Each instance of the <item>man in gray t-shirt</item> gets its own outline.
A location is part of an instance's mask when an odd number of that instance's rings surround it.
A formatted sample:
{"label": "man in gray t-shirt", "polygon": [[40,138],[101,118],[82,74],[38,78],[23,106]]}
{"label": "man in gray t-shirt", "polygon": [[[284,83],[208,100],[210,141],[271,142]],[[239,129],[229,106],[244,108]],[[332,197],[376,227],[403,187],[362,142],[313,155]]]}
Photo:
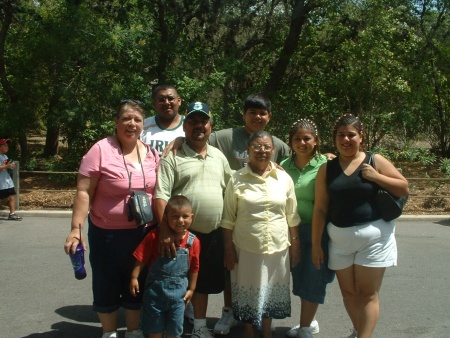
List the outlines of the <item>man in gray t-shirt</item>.
{"label": "man in gray t-shirt", "polygon": [[[270,100],[259,94],[252,94],[247,97],[244,103],[244,113],[243,111],[244,126],[242,127],[225,129],[213,132],[209,138],[209,143],[222,151],[229,161],[230,167],[234,170],[238,170],[245,166],[248,161],[247,146],[247,142],[250,136],[253,132],[265,129],[272,116]],[[279,164],[281,160],[289,156],[289,148],[286,143],[274,136],[274,144],[275,148],[272,160]]]}

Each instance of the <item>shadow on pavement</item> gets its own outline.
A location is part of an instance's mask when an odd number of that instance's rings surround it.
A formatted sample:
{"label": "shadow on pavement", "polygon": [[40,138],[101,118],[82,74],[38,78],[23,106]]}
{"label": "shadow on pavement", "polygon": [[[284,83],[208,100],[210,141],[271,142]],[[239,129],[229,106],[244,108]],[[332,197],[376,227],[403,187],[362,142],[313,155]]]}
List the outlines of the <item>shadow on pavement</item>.
{"label": "shadow on pavement", "polygon": [[[239,337],[244,337],[244,325],[242,322],[238,322],[237,326],[230,330],[229,334],[225,335],[213,335],[216,337],[232,338]],[[286,333],[290,328],[290,327],[281,326],[277,326],[277,320],[275,320],[275,324],[276,328],[273,334],[273,338],[284,338]],[[193,327],[186,319],[184,325],[183,331],[184,330],[182,337],[187,338],[191,338],[191,335]],[[219,319],[220,318],[207,317],[207,327],[212,330],[214,326]],[[261,331],[255,330],[255,337],[261,337]]]}
{"label": "shadow on pavement", "polygon": [[55,312],[61,316],[78,322],[82,322],[99,323],[97,314],[93,311],[92,306],[88,305],[74,305],[70,306],[67,306],[56,309]]}
{"label": "shadow on pavement", "polygon": [[54,323],[51,327],[52,331],[39,333],[35,333],[21,338],[69,338],[92,337],[101,337],[102,333],[101,328],[84,324],[80,324],[76,323],[61,321],[62,322]]}
{"label": "shadow on pavement", "polygon": [[[32,334],[21,338],[78,338],[83,337],[90,338],[101,337],[102,332],[97,315],[90,305],[76,305],[72,306],[67,306],[56,309],[55,312],[62,317],[72,321],[61,321],[51,325],[51,331]],[[125,326],[124,310],[119,310],[118,327],[120,328]],[[125,331],[125,329],[120,329],[119,331]]]}
{"label": "shadow on pavement", "polygon": [[450,219],[446,219],[448,220],[441,220],[437,222],[434,223],[445,226],[450,226]]}

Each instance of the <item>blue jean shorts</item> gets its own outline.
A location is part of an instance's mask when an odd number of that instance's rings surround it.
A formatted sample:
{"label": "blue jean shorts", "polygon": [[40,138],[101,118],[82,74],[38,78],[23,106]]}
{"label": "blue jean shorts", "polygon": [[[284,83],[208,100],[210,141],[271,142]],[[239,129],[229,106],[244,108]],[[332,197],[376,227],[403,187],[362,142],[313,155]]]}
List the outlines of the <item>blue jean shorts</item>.
{"label": "blue jean shorts", "polygon": [[327,233],[325,230],[322,239],[322,246],[325,258],[319,270],[312,264],[312,241],[311,224],[301,224],[300,226],[301,256],[301,262],[291,270],[293,282],[293,294],[307,301],[318,304],[323,304],[326,293],[326,286],[334,280],[335,272],[328,268],[328,244],[329,238]]}
{"label": "blue jean shorts", "polygon": [[[134,261],[133,253],[135,249],[140,243],[143,238],[143,228],[120,230],[113,230],[103,229],[96,226],[89,220],[89,228],[88,232],[89,248],[89,258],[92,270],[93,310],[99,313],[111,313],[122,307],[129,310],[140,310],[142,297],[142,292],[136,298],[129,292],[129,284]],[[139,279],[139,285],[145,285],[147,270],[141,272]]]}

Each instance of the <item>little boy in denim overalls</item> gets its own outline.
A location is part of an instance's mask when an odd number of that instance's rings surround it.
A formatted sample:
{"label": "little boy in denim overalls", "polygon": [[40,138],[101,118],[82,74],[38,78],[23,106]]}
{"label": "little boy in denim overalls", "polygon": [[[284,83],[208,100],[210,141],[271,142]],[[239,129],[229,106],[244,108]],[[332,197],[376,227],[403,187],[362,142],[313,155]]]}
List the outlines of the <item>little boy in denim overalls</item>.
{"label": "little boy in denim overalls", "polygon": [[130,284],[130,292],[134,295],[140,292],[138,278],[145,265],[149,265],[149,270],[144,291],[141,318],[141,329],[145,335],[151,338],[162,338],[164,333],[166,338],[173,338],[180,337],[183,331],[184,309],[190,301],[195,289],[199,267],[200,242],[194,235],[188,231],[193,219],[192,207],[190,201],[185,196],[175,195],[170,198],[165,209],[164,215],[169,226],[180,241],[180,245],[177,249],[177,254],[175,258],[159,257],[159,229],[157,228],[149,232],[134,253],[136,262],[132,272]]}

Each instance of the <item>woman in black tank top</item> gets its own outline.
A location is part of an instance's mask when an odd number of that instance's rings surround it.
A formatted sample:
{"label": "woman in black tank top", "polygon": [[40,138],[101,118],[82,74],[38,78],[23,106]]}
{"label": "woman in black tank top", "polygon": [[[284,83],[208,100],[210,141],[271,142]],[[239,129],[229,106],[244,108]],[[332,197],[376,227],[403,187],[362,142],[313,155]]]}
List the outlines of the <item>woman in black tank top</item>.
{"label": "woman in black tank top", "polygon": [[316,178],[315,201],[312,228],[313,263],[318,269],[324,260],[321,244],[322,235],[326,225],[330,237],[329,250],[329,267],[335,270],[347,312],[353,324],[351,337],[366,338],[372,335],[379,317],[379,293],[386,267],[397,265],[397,249],[394,234],[395,226],[393,222],[387,222],[381,219],[381,215],[374,202],[374,196],[379,186],[396,196],[405,196],[409,193],[407,181],[391,162],[379,154],[374,155],[377,171],[368,162],[368,156],[362,149],[364,137],[364,126],[358,118],[350,114],[345,114],[337,120],[333,130],[333,138],[340,156],[321,166]]}

